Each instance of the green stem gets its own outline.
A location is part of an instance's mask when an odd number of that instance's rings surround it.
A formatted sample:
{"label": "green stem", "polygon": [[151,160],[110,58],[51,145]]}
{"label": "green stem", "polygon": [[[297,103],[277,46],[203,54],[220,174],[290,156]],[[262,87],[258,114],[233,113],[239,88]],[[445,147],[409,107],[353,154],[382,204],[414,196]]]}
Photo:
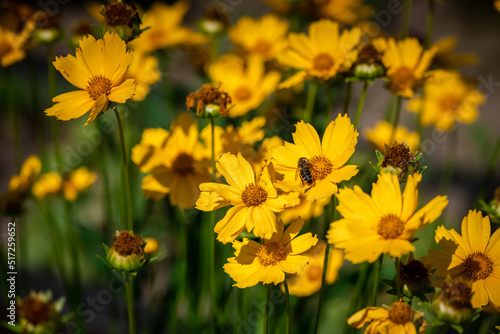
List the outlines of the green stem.
{"label": "green stem", "polygon": [[324,128],[325,130],[331,120],[331,115],[334,99],[334,92],[333,85],[329,85],[327,88],[328,92],[327,100],[327,104],[325,116],[325,121]]}
{"label": "green stem", "polygon": [[268,333],[268,327],[270,311],[270,298],[272,286],[271,284],[268,284],[267,289],[266,300],[265,311],[263,327],[263,333],[266,334]]}
{"label": "green stem", "polygon": [[379,286],[380,274],[383,261],[383,254],[382,254],[375,263],[374,266],[375,278],[374,278],[371,305],[369,306],[376,306],[377,304],[378,288]]}
{"label": "green stem", "polygon": [[16,110],[16,99],[15,88],[13,83],[11,71],[10,66],[5,69],[5,73],[7,88],[6,86],[7,96],[7,101],[10,119],[12,124],[12,129],[14,149],[14,159],[16,171],[20,171],[21,167],[21,146],[20,137],[19,116]]}
{"label": "green stem", "polygon": [[456,156],[458,137],[458,129],[453,129],[449,135],[449,141],[447,145],[447,158],[445,167],[441,181],[441,193],[446,194],[448,193],[451,183],[453,175],[454,168]]}
{"label": "green stem", "polygon": [[396,258],[395,259],[395,265],[396,273],[395,280],[396,286],[397,298],[399,301],[399,299],[402,295],[401,276],[401,265],[400,258],[398,257]]}
{"label": "green stem", "polygon": [[440,331],[439,333],[441,334],[445,334],[448,328],[449,324],[447,323],[446,323],[445,324],[441,326]]}
{"label": "green stem", "polygon": [[304,122],[309,123],[311,122],[314,107],[317,93],[318,89],[318,82],[314,80],[310,81],[310,85],[306,103],[306,107],[305,109],[303,118]]}
{"label": "green stem", "polygon": [[[48,77],[48,82],[49,98],[51,101],[55,97],[57,92],[56,81],[56,73],[55,68],[52,63],[54,57],[54,53],[53,46],[49,45],[47,48],[47,55]],[[61,148],[60,135],[59,124],[56,118],[52,117],[51,120],[51,125],[52,135],[54,143],[54,153],[56,162],[58,166],[62,163],[61,152]]]}
{"label": "green stem", "polygon": [[432,39],[434,20],[435,4],[435,0],[428,0],[427,3],[427,7],[426,28],[426,36],[425,43],[424,45],[426,49],[429,49],[432,43]]}
{"label": "green stem", "polygon": [[352,82],[347,82],[346,95],[344,103],[343,114],[344,115],[348,115],[351,100],[352,88]]}
{"label": "green stem", "polygon": [[[353,314],[356,308],[358,300],[362,290],[363,290],[363,286],[365,282],[368,270],[368,263],[364,262],[361,266],[360,272],[359,272],[354,291],[353,296],[351,299],[350,305],[349,307],[347,316],[349,316]],[[345,321],[344,326],[344,333],[348,333],[350,331],[351,327]]]}
{"label": "green stem", "polygon": [[[210,211],[210,222],[208,226],[206,237],[208,242],[208,249],[207,256],[208,254],[209,274],[209,283],[211,306],[212,310],[211,310],[213,329],[216,333],[218,311],[217,306],[216,282],[215,277],[215,251],[214,230],[216,217],[215,216],[215,211]],[[216,180],[215,157],[215,125],[214,118],[210,117],[211,129],[211,155],[212,175],[212,179],[214,183]]]}
{"label": "green stem", "polygon": [[395,95],[391,94],[390,97],[390,98],[386,111],[385,121],[391,123],[393,118],[393,114],[394,106],[395,102],[397,99]]}
{"label": "green stem", "polygon": [[397,96],[396,105],[396,109],[394,117],[392,124],[391,138],[390,142],[391,146],[395,139],[396,131],[399,121],[401,110],[402,100],[401,96]]}
{"label": "green stem", "polygon": [[330,252],[332,245],[330,244],[329,243],[325,250],[324,261],[323,265],[322,280],[319,296],[314,328],[314,334],[318,333],[319,325],[320,320],[323,306],[324,296],[326,292],[326,278],[327,266]]}
{"label": "green stem", "polygon": [[210,43],[209,45],[210,51],[209,49],[210,55],[210,64],[213,64],[217,58],[218,56],[218,38],[212,35],[210,39]]}
{"label": "green stem", "polygon": [[121,147],[123,170],[122,184],[124,195],[122,213],[123,216],[121,220],[122,222],[122,228],[125,229],[124,226],[131,231],[133,230],[133,222],[132,199],[130,185],[129,168],[123,127],[119,111],[116,109],[114,109],[118,124],[119,128]]}
{"label": "green stem", "polygon": [[357,129],[358,127],[359,120],[363,109],[366,97],[368,82],[366,81],[364,81],[362,92],[360,98],[357,109],[354,124],[354,128]]}
{"label": "green stem", "polygon": [[285,333],[288,334],[290,333],[290,323],[291,319],[290,304],[289,290],[288,285],[286,280],[285,278],[284,284],[283,282],[284,286],[286,299],[286,328]]}
{"label": "green stem", "polygon": [[214,118],[212,117],[210,117],[211,131],[211,156],[212,176],[212,181],[215,182],[216,180],[215,158],[215,125]]}
{"label": "green stem", "polygon": [[[133,282],[132,278],[127,279],[128,278],[124,278],[128,280],[127,281],[126,286],[126,292],[127,304],[128,318],[129,334],[136,334],[135,314],[134,309],[134,301],[133,286]],[[128,274],[123,274],[126,275]]]}
{"label": "green stem", "polygon": [[486,170],[484,178],[477,196],[476,201],[476,206],[479,200],[484,200],[488,187],[491,183],[495,170],[497,166],[497,162],[500,157],[500,135],[497,140],[496,145],[494,149]]}
{"label": "green stem", "polygon": [[404,5],[402,21],[401,30],[401,39],[403,39],[409,36],[411,22],[412,8],[412,0],[404,0]]}

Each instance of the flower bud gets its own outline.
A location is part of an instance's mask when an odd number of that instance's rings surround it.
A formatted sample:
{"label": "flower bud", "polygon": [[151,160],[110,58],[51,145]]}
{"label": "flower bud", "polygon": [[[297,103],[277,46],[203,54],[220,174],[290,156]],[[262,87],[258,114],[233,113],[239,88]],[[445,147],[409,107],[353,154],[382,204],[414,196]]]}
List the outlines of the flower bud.
{"label": "flower bud", "polygon": [[207,35],[212,35],[212,36],[221,34],[228,26],[228,17],[226,11],[220,6],[213,5],[207,8],[204,16],[199,23],[199,28],[201,32]]}
{"label": "flower bud", "polygon": [[[198,92],[190,93],[186,99],[186,107],[190,110],[196,111],[196,116],[203,118],[216,118],[220,116],[226,116],[229,109],[227,107],[231,104],[232,100],[228,93],[222,90],[222,84],[204,84]],[[196,109],[193,108],[196,103]]]}
{"label": "flower bud", "polygon": [[464,324],[471,320],[474,314],[474,311],[472,307],[471,300],[472,294],[471,283],[460,277],[453,278],[448,276],[444,283],[440,291],[432,302],[432,306],[436,313],[438,319],[456,325]]}
{"label": "flower bud", "polygon": [[119,35],[121,39],[127,43],[136,38],[144,31],[140,29],[141,20],[139,16],[138,11],[134,5],[125,3],[121,1],[118,1],[102,7],[100,13],[104,16],[104,20],[102,24],[101,31],[102,35],[104,35],[106,31],[114,32]]}
{"label": "flower bud", "polygon": [[425,263],[420,260],[415,260],[412,252],[410,255],[407,260],[406,264],[400,263],[400,270],[401,282],[402,286],[404,295],[410,298],[414,296],[418,297],[422,300],[426,300],[425,294],[430,292],[431,285],[429,280],[430,272]]}
{"label": "flower bud", "polygon": [[417,172],[419,173],[427,167],[423,167],[417,170],[419,161],[421,157],[421,153],[414,155],[410,150],[408,146],[405,142],[399,144],[395,141],[391,147],[386,146],[386,153],[385,155],[378,151],[376,151],[378,162],[374,169],[379,173],[385,172],[386,173],[391,173],[397,175],[401,183],[406,182],[408,176]]}
{"label": "flower bud", "polygon": [[117,271],[122,271],[135,276],[137,270],[147,263],[144,250],[145,244],[141,236],[135,236],[133,232],[124,230],[120,232],[116,231],[114,238],[114,242],[111,248],[109,250],[105,245],[106,255],[106,259],[102,260],[111,268]]}

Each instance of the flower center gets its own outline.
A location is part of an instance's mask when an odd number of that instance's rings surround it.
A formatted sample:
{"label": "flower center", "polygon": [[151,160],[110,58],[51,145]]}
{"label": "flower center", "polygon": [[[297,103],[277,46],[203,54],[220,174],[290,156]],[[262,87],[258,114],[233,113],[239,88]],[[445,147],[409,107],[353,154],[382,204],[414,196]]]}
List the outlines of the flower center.
{"label": "flower center", "polygon": [[416,160],[410,150],[408,146],[403,143],[398,144],[392,145],[385,155],[381,165],[383,167],[387,167],[388,164],[392,164],[397,167],[401,168],[407,166],[411,162],[415,162]]}
{"label": "flower center", "polygon": [[30,324],[36,325],[44,322],[50,320],[51,310],[50,303],[44,301],[38,298],[31,296],[29,296],[22,301],[21,312],[26,319]]}
{"label": "flower center", "polygon": [[248,206],[257,206],[266,201],[267,197],[267,193],[262,187],[255,185],[252,183],[248,185],[247,185],[241,196],[243,202]]}
{"label": "flower center", "polygon": [[195,171],[193,166],[194,160],[192,156],[188,154],[184,153],[180,153],[173,162],[172,165],[173,170],[178,174],[184,175],[191,174]]}
{"label": "flower center", "polygon": [[415,79],[413,71],[409,68],[405,66],[398,68],[396,72],[392,75],[391,76],[391,89],[396,91],[405,90],[405,89],[413,87]]}
{"label": "flower center", "polygon": [[0,56],[4,56],[8,54],[12,49],[12,45],[4,42],[5,43],[0,43]]}
{"label": "flower center", "polygon": [[472,308],[471,304],[472,292],[471,286],[471,282],[466,280],[462,276],[454,277],[449,276],[443,284],[441,291],[441,300],[446,303],[458,308],[463,308],[467,307]]}
{"label": "flower center", "polygon": [[310,281],[321,281],[322,277],[323,269],[318,265],[312,265],[310,264],[307,268],[307,279]]}
{"label": "flower center", "polygon": [[138,254],[142,255],[144,254],[142,245],[143,246],[144,242],[141,235],[136,236],[131,234],[127,231],[123,230],[117,237],[116,236],[114,241],[113,246],[118,253],[123,256],[127,256],[133,254]]}
{"label": "flower center", "polygon": [[464,272],[471,280],[475,281],[484,279],[488,278],[491,274],[493,270],[493,263],[491,259],[482,252],[475,252],[469,255],[468,255],[464,262]]}
{"label": "flower center", "polygon": [[411,307],[407,304],[401,301],[399,301],[392,304],[389,310],[389,318],[393,323],[400,324],[404,324],[411,321],[412,316],[412,312]]}
{"label": "flower center", "polygon": [[278,242],[272,242],[262,245],[257,252],[256,256],[261,264],[265,266],[275,265],[281,261],[286,260],[287,256],[284,246]]}
{"label": "flower center", "polygon": [[89,95],[93,100],[97,100],[102,94],[109,95],[111,90],[111,81],[101,75],[96,75],[98,76],[95,76],[90,80],[88,85],[86,89],[89,93]]}
{"label": "flower center", "polygon": [[442,111],[446,113],[455,114],[458,110],[462,103],[462,98],[461,100],[458,96],[452,95],[451,94],[443,97],[439,100],[439,105]]}
{"label": "flower center", "polygon": [[316,70],[320,71],[324,71],[328,70],[334,65],[334,61],[331,56],[325,53],[320,53],[314,58],[313,63],[313,68]]}
{"label": "flower center", "polygon": [[250,98],[252,94],[250,90],[246,87],[242,86],[243,87],[238,87],[236,91],[234,96],[236,100],[241,101],[245,101],[249,99]]}
{"label": "flower center", "polygon": [[137,15],[137,11],[133,5],[126,4],[122,2],[116,2],[106,6],[105,9],[99,12],[104,16],[106,24],[113,26],[126,25],[133,23],[130,22],[134,15]]}
{"label": "flower center", "polygon": [[310,160],[310,166],[311,166],[310,170],[313,181],[325,179],[332,171],[333,170],[333,166],[329,159],[328,159],[323,156],[316,156],[311,159]]}
{"label": "flower center", "polygon": [[271,48],[271,46],[268,41],[260,40],[253,46],[252,51],[259,54],[265,54],[269,52]]}
{"label": "flower center", "polygon": [[385,239],[395,239],[403,233],[404,229],[404,222],[398,217],[394,215],[390,214],[389,215],[382,217],[378,223],[377,229],[377,233]]}

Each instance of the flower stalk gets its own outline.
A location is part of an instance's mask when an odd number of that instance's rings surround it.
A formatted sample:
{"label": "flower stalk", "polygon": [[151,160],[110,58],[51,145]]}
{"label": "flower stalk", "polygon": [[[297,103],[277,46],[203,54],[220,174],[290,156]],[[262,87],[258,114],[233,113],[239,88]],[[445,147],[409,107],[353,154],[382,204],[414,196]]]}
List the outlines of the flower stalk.
{"label": "flower stalk", "polygon": [[401,96],[397,96],[396,103],[396,108],[394,118],[392,124],[391,140],[390,143],[393,143],[395,139],[396,131],[399,121],[401,110],[402,100]]}
{"label": "flower stalk", "polygon": [[303,118],[304,122],[309,123],[311,122],[314,107],[317,93],[318,89],[318,83],[315,79],[310,82],[310,85],[307,97],[306,106]]}
{"label": "flower stalk", "polygon": [[368,82],[366,81],[364,81],[362,91],[358,105],[354,122],[353,124],[355,129],[357,129],[360,118],[364,105],[366,97]]}

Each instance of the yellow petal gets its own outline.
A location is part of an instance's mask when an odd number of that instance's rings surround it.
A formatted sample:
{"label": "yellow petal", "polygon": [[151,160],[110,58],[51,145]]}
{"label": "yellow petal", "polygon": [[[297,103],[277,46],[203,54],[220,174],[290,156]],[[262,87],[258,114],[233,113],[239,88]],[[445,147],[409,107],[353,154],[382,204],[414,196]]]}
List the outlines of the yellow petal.
{"label": "yellow petal", "polygon": [[479,252],[483,253],[486,249],[490,236],[491,230],[490,221],[488,217],[489,216],[483,217],[481,212],[474,211],[470,210],[467,216],[463,219],[461,229],[462,235],[464,242],[469,245],[469,249],[473,252]]}
{"label": "yellow petal", "polygon": [[289,274],[295,274],[301,272],[308,263],[309,261],[309,256],[299,255],[287,255],[287,256],[286,260],[282,261],[279,262],[279,266],[281,270]]}
{"label": "yellow petal", "polygon": [[109,100],[115,102],[120,103],[124,103],[134,95],[136,88],[136,84],[134,79],[128,79],[124,81],[124,82],[117,86],[112,87],[111,91],[108,97]]}
{"label": "yellow petal", "polygon": [[294,86],[304,82],[305,81],[307,76],[307,72],[305,71],[300,71],[298,72],[279,84],[278,89],[290,88]]}
{"label": "yellow petal", "polygon": [[349,325],[355,328],[362,328],[366,323],[376,319],[383,319],[388,318],[388,311],[381,307],[368,307],[357,312],[347,319]]}
{"label": "yellow petal", "polygon": [[260,205],[252,208],[254,210],[247,210],[246,219],[247,222],[250,221],[253,223],[254,227],[253,231],[256,237],[260,237],[266,239],[270,239],[273,234],[277,231],[277,224],[275,214],[268,208],[264,205]]}
{"label": "yellow petal", "polygon": [[321,147],[320,139],[318,134],[312,125],[303,121],[296,124],[296,131],[292,134],[295,144],[300,147],[305,148],[308,153],[308,156],[313,157],[322,154]]}
{"label": "yellow petal", "polygon": [[379,174],[377,182],[373,184],[372,191],[372,198],[381,211],[382,215],[386,215],[391,214],[400,217],[402,209],[402,201],[400,185],[396,175],[388,173]]}
{"label": "yellow petal", "polygon": [[358,134],[355,130],[350,120],[346,115],[340,117],[340,113],[334,122],[332,120],[325,131],[322,142],[322,149],[323,155],[331,161],[333,165],[333,168],[338,168],[343,165],[344,165],[354,152]]}
{"label": "yellow petal", "polygon": [[338,194],[336,195],[339,201],[337,209],[342,215],[344,217],[348,217],[355,220],[360,219],[366,222],[378,222],[381,216],[381,212],[368,194],[364,193],[359,186],[355,186],[354,189],[345,188],[340,190]]}
{"label": "yellow petal", "polygon": [[107,111],[108,101],[108,100],[106,96],[107,95],[101,94],[97,100],[95,100],[95,104],[93,108],[90,111],[89,116],[85,124],[86,125],[95,120],[95,119],[101,111],[105,112]]}
{"label": "yellow petal", "polygon": [[319,200],[330,197],[335,193],[339,190],[338,189],[337,185],[332,183],[328,178],[325,178],[325,179],[317,181],[313,187],[311,187],[307,194],[307,199],[308,201]]}
{"label": "yellow petal", "polygon": [[403,195],[403,206],[401,214],[401,220],[405,222],[412,216],[416,209],[418,202],[418,185],[422,177],[420,173],[408,176]]}
{"label": "yellow petal", "polygon": [[147,198],[151,198],[157,200],[159,200],[165,197],[170,191],[170,189],[163,184],[158,181],[155,177],[151,175],[148,175],[143,179],[142,184],[142,189],[144,193],[144,194]]}
{"label": "yellow petal", "polygon": [[49,108],[44,111],[49,116],[55,116],[61,120],[68,120],[81,117],[83,115],[93,108],[96,102],[90,98],[87,91],[73,91],[56,96],[53,100],[55,102],[60,102]]}
{"label": "yellow petal", "polygon": [[232,242],[243,230],[245,226],[245,220],[246,208],[241,205],[230,208],[222,220],[221,220],[215,225],[214,232],[218,233],[217,240],[225,244],[225,243]]}
{"label": "yellow petal", "polygon": [[242,192],[244,191],[246,186],[250,184],[255,182],[255,178],[253,170],[249,162],[244,159],[240,152],[238,156],[228,153],[224,153],[226,154],[221,155],[217,163],[217,168],[219,172],[223,175],[229,185],[236,187]]}
{"label": "yellow petal", "polygon": [[63,75],[65,79],[73,85],[83,90],[85,90],[89,82],[92,77],[92,74],[89,70],[85,63],[78,61],[78,59],[71,55],[64,57],[56,57],[56,61],[53,62],[54,67]]}
{"label": "yellow petal", "polygon": [[329,180],[333,183],[337,184],[343,181],[345,181],[349,180],[359,172],[356,165],[346,165],[334,170],[328,175]]}
{"label": "yellow petal", "polygon": [[489,300],[488,293],[485,286],[485,280],[477,280],[472,283],[472,290],[473,294],[471,299],[471,303],[473,308],[479,308],[485,305],[487,305]]}
{"label": "yellow petal", "polygon": [[265,284],[267,284],[274,283],[275,285],[284,281],[285,277],[285,273],[279,268],[279,266],[270,265],[263,268],[263,269],[260,273],[259,277],[259,281],[261,281]]}
{"label": "yellow petal", "polygon": [[318,240],[316,236],[312,236],[311,232],[301,235],[291,240],[288,244],[285,249],[291,252],[291,254],[300,254],[306,251],[312,247],[317,244]]}
{"label": "yellow petal", "polygon": [[283,246],[287,247],[291,240],[295,238],[297,236],[301,229],[304,223],[304,221],[299,217],[291,223],[289,227],[284,231],[279,241]]}

